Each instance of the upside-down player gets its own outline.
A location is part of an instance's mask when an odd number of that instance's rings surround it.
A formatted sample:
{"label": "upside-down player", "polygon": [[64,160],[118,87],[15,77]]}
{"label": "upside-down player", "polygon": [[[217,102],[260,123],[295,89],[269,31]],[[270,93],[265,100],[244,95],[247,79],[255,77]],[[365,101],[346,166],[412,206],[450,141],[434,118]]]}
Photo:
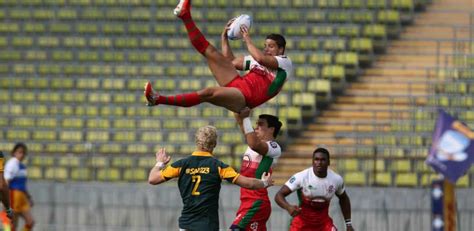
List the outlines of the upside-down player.
{"label": "upside-down player", "polygon": [[[280,34],[271,34],[266,37],[263,52],[254,45],[249,35],[249,31],[245,26],[241,27],[241,32],[248,51],[250,55],[238,57],[234,57],[228,42],[227,32],[232,19],[226,26],[221,36],[222,44],[222,53],[209,43],[195,24],[191,16],[191,0],[181,0],[174,11],[175,15],[182,19],[188,32],[189,39],[196,50],[202,54],[206,59],[209,67],[220,87],[209,87],[199,91],[171,96],[163,96],[153,90],[150,82],[146,83],[144,93],[148,101],[148,105],[151,106],[162,104],[186,107],[190,107],[205,102],[226,108],[237,113],[242,110],[245,106],[252,108],[259,106],[278,94],[286,80],[292,77],[293,68],[291,60],[285,54],[286,39]],[[250,70],[246,75],[240,76],[237,70]]]}

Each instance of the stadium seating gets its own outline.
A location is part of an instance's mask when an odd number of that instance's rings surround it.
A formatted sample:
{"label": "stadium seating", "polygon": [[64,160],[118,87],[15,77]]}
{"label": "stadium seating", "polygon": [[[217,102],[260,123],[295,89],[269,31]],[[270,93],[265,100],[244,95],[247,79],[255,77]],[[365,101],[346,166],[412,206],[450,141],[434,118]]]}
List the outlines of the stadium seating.
{"label": "stadium seating", "polygon": [[[217,85],[201,55],[194,51],[185,35],[182,23],[171,14],[177,1],[137,1],[69,0],[17,1],[0,1],[0,103],[0,149],[9,150],[16,141],[28,142],[32,156],[30,161],[32,177],[36,179],[58,180],[143,181],[147,175],[140,168],[151,167],[156,146],[166,146],[169,153],[186,156],[193,148],[193,133],[195,129],[210,122],[220,130],[219,157],[236,164],[242,149],[243,139],[231,113],[223,109],[204,105],[186,109],[166,107],[146,108],[141,89],[148,79],[164,94],[198,90],[204,87]],[[255,22],[251,32],[257,42],[267,34],[276,32],[285,34],[288,40],[287,51],[295,64],[295,78],[288,82],[277,97],[254,111],[254,117],[261,113],[277,114],[283,121],[282,141],[291,140],[289,135],[304,128],[304,121],[313,118],[323,106],[327,106],[367,67],[374,63],[376,55],[385,51],[389,40],[399,37],[404,25],[414,19],[414,7],[423,3],[417,0],[368,0],[360,1],[338,0],[297,1],[281,0],[254,1],[194,0],[193,5],[193,17],[212,43],[219,47],[220,34],[225,23],[233,16],[243,13],[252,14]],[[421,132],[412,140],[396,134],[386,134],[374,140],[378,146],[405,145],[399,149],[388,149],[380,155],[393,157],[407,146],[415,146],[426,143],[426,133],[432,121],[421,124],[413,123],[408,127],[402,121],[389,126],[359,125],[329,125],[326,130],[350,128],[350,132],[374,132],[389,127],[395,132]],[[338,166],[351,183],[358,185],[372,184],[369,172],[359,172],[370,160],[350,159]],[[473,105],[468,97],[453,99],[440,95],[428,103],[453,105],[466,108]],[[410,172],[403,162],[390,163],[376,159],[377,171],[399,171]],[[466,83],[443,84],[443,91],[449,94],[473,92],[474,87]],[[363,119],[375,117],[381,119],[398,118],[400,113],[354,113],[347,115]],[[377,179],[382,185],[405,184],[404,178],[392,178],[391,172]],[[349,100],[365,102],[398,99],[372,96],[358,97]],[[230,44],[239,54],[245,52],[245,48],[239,40]],[[360,147],[355,153],[369,155],[375,153],[373,148]],[[472,63],[472,57],[457,56],[456,63]],[[339,139],[337,143],[350,144],[363,138]],[[465,71],[457,73],[466,78],[474,76]],[[464,118],[473,118],[470,114],[461,112]],[[415,162],[409,162],[410,167],[416,166]]]}

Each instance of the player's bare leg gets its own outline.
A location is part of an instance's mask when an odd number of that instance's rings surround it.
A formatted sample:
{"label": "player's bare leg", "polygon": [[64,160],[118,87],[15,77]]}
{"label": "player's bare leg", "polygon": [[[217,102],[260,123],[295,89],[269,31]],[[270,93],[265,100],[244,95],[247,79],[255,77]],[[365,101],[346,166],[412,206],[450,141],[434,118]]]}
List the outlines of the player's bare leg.
{"label": "player's bare leg", "polygon": [[144,94],[148,102],[147,106],[155,106],[161,104],[178,106],[185,107],[189,107],[197,105],[204,102],[207,102],[217,106],[223,107],[234,112],[240,112],[246,105],[245,97],[243,95],[237,88],[225,87],[210,87],[196,92],[181,94],[170,96],[165,96],[161,95],[152,88],[151,83],[148,82],[145,86]]}
{"label": "player's bare leg", "polygon": [[191,16],[191,0],[181,0],[177,6],[174,11],[174,14],[182,20],[188,32],[188,36],[191,42],[195,49],[203,55],[207,60],[210,69],[219,85],[221,86],[225,86],[235,78],[239,74],[231,62],[224,57],[222,53],[217,50],[214,46],[209,43],[196,25]]}

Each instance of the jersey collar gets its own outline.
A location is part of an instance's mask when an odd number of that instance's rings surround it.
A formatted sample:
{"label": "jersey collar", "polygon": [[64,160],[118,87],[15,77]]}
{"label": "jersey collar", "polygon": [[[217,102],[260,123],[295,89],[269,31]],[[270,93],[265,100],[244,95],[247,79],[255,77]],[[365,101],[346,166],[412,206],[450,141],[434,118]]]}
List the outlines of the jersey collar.
{"label": "jersey collar", "polygon": [[211,156],[213,155],[209,152],[201,151],[194,151],[192,154],[192,156]]}

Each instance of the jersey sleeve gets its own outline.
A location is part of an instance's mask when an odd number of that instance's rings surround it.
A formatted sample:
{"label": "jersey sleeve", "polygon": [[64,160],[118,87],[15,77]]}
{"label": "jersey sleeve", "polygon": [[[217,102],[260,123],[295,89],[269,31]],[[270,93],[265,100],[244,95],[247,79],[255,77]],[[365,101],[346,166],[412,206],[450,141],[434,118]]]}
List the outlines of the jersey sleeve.
{"label": "jersey sleeve", "polygon": [[162,175],[165,180],[170,180],[170,179],[178,177],[180,173],[181,167],[181,161],[177,161],[175,162],[161,170],[161,177]]}
{"label": "jersey sleeve", "polygon": [[345,188],[344,184],[343,179],[341,176],[337,176],[339,177],[336,179],[338,179],[336,191],[335,193],[338,195],[340,195],[344,193],[345,192]]}
{"label": "jersey sleeve", "polygon": [[12,180],[15,176],[19,170],[19,163],[18,161],[14,161],[16,160],[15,158],[11,158],[7,163],[5,166],[4,173],[4,178],[8,181]]}
{"label": "jersey sleeve", "polygon": [[298,189],[302,188],[302,183],[304,174],[304,170],[303,172],[299,172],[292,176],[285,184],[292,192]]}
{"label": "jersey sleeve", "polygon": [[268,147],[268,151],[266,155],[267,156],[268,156],[275,159],[281,156],[281,148],[277,142],[273,141],[268,141],[267,143]]}
{"label": "jersey sleeve", "polygon": [[278,65],[279,68],[284,70],[286,72],[287,76],[290,76],[291,73],[293,68],[292,65],[292,61],[286,56],[273,56],[277,59]]}
{"label": "jersey sleeve", "polygon": [[244,56],[243,68],[243,72],[244,71],[250,70],[250,66],[251,66],[253,60],[252,56],[248,55],[246,56]]}
{"label": "jersey sleeve", "polygon": [[219,173],[221,179],[224,179],[231,183],[234,183],[240,174],[236,172],[233,168],[222,162],[220,162],[218,167]]}

